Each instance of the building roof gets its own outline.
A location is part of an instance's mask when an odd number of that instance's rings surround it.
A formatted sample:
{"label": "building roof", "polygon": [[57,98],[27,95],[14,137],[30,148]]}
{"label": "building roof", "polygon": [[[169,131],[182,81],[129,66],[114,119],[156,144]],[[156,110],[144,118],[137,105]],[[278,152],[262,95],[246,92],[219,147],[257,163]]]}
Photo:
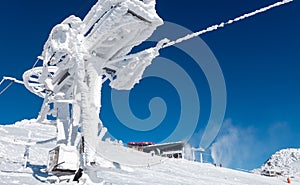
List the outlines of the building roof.
{"label": "building roof", "polygon": [[168,143],[158,144],[147,146],[143,149],[144,152],[151,153],[149,152],[153,151],[157,153],[157,150],[159,150],[161,155],[162,152],[171,151],[177,151],[182,150],[184,146],[186,143],[187,142],[182,142],[182,141],[180,142],[176,142]]}

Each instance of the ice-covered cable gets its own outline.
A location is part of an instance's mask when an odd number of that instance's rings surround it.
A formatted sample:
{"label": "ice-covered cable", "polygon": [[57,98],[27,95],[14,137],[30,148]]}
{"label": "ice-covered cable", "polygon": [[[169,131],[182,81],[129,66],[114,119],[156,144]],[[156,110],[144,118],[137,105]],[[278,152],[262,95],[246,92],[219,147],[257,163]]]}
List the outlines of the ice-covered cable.
{"label": "ice-covered cable", "polygon": [[21,81],[11,77],[3,77],[2,81],[1,79],[0,85],[6,80],[10,80],[11,81],[4,89],[0,91],[0,96],[2,94],[14,83],[24,84],[25,83]]}
{"label": "ice-covered cable", "polygon": [[0,85],[6,80],[3,78],[0,83]]}
{"label": "ice-covered cable", "polygon": [[15,79],[17,78],[7,77],[3,77],[3,79],[0,84],[1,86],[2,81],[7,80],[14,81],[12,82],[18,83],[23,85],[24,83],[25,82]]}
{"label": "ice-covered cable", "polygon": [[13,81],[9,83],[0,93],[0,95],[6,91],[14,82]]}
{"label": "ice-covered cable", "polygon": [[193,38],[201,35],[205,33],[210,32],[216,30],[225,26],[253,16],[267,11],[273,8],[289,3],[293,1],[294,0],[282,0],[284,1],[277,2],[273,4],[259,9],[249,13],[247,13],[232,20],[228,20],[227,22],[222,22],[222,23],[211,26],[203,30],[190,34],[189,34],[174,41],[167,42],[166,44],[161,47],[164,48],[165,48],[182,42]]}
{"label": "ice-covered cable", "polygon": [[33,68],[36,66],[40,59],[39,56],[32,67]]}

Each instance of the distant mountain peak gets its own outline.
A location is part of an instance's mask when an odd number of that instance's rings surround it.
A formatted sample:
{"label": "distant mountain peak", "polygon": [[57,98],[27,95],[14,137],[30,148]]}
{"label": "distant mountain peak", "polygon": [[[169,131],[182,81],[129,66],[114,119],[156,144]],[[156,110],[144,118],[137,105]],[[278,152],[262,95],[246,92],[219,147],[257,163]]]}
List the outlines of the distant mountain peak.
{"label": "distant mountain peak", "polygon": [[300,177],[300,149],[294,148],[290,148],[286,149],[283,149],[277,152],[270,157],[259,169],[253,170],[254,173],[258,173],[263,175],[267,175],[271,176],[276,175],[288,176],[292,177],[296,176]]}

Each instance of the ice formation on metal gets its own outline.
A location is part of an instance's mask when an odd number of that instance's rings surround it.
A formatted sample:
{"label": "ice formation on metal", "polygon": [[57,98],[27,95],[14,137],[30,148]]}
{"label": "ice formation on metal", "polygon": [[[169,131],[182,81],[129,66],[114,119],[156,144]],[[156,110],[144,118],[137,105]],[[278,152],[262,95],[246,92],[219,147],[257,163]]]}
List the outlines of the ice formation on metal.
{"label": "ice formation on metal", "polygon": [[[102,131],[101,136],[103,136],[106,131],[101,122],[99,116],[101,105],[101,91],[102,83],[109,79],[111,88],[122,90],[129,90],[140,80],[145,69],[158,54],[158,49],[152,48],[140,52],[135,54],[128,55],[132,48],[140,44],[148,38],[152,34],[155,29],[163,23],[162,19],[156,14],[155,7],[155,0],[99,0],[92,8],[83,20],[73,15],[67,18],[61,23],[55,26],[52,30],[44,46],[42,54],[39,58],[43,60],[43,66],[34,68],[27,71],[23,74],[24,85],[33,93],[45,99],[38,118],[41,122],[47,118],[47,115],[51,115],[56,118],[57,127],[58,131],[57,136],[57,148],[51,152],[51,160],[55,159],[55,154],[62,151],[70,151],[75,146],[81,145],[82,151],[84,154],[82,165],[92,165],[95,161],[96,141],[99,140],[98,133]],[[60,165],[59,156],[55,164],[48,165],[48,170],[62,169],[75,170],[73,166],[65,162]],[[79,126],[81,130],[80,137],[78,130]]]}

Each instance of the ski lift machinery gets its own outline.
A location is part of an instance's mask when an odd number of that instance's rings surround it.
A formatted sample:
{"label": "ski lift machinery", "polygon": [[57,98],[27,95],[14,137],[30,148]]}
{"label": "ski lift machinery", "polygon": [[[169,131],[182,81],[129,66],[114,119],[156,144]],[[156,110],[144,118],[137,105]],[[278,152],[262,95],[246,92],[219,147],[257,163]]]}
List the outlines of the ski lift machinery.
{"label": "ski lift machinery", "polygon": [[[23,74],[23,82],[9,77],[4,77],[0,84],[5,80],[12,81],[0,94],[4,92],[13,82],[24,84],[28,90],[44,99],[38,118],[38,122],[47,121],[47,115],[51,115],[56,118],[57,132],[56,147],[49,151],[47,171],[54,174],[65,173],[73,174],[80,167],[90,166],[96,163],[96,152],[97,140],[101,140],[107,130],[102,124],[99,116],[101,105],[101,91],[102,83],[109,79],[111,87],[118,90],[130,90],[140,80],[145,69],[155,57],[159,55],[159,50],[198,36],[203,34],[266,11],[270,9],[294,1],[292,0],[284,0],[228,21],[215,25],[173,41],[166,39],[161,40],[156,46],[134,54],[128,54],[134,46],[138,45],[150,37],[157,27],[163,24],[163,20],[157,15],[155,8],[156,0],[98,0],[88,13],[83,20],[73,15],[70,16],[51,30],[49,37],[44,46],[42,54],[37,58],[43,61],[43,65],[39,67],[34,67]],[[81,133],[77,132],[80,127]]]}
{"label": "ski lift machinery", "polygon": [[[42,54],[39,58],[43,60],[43,66],[30,69],[23,74],[24,84],[28,90],[44,99],[43,105],[38,118],[38,121],[42,122],[47,119],[47,115],[51,115],[56,118],[57,130],[57,146],[49,152],[47,171],[54,173],[60,173],[67,172],[73,173],[80,167],[92,165],[96,163],[95,155],[97,143],[99,139],[98,132],[102,137],[106,131],[99,118],[100,109],[101,89],[102,83],[110,79],[110,87],[120,90],[127,90],[132,88],[141,78],[144,70],[158,54],[158,50],[153,48],[148,49],[132,55],[128,55],[132,48],[146,40],[158,26],[163,24],[162,19],[156,14],[155,7],[155,0],[99,0],[88,13],[83,20],[73,15],[67,18],[61,23],[55,26],[52,30],[44,46]],[[81,133],[77,132],[80,126]]]}

